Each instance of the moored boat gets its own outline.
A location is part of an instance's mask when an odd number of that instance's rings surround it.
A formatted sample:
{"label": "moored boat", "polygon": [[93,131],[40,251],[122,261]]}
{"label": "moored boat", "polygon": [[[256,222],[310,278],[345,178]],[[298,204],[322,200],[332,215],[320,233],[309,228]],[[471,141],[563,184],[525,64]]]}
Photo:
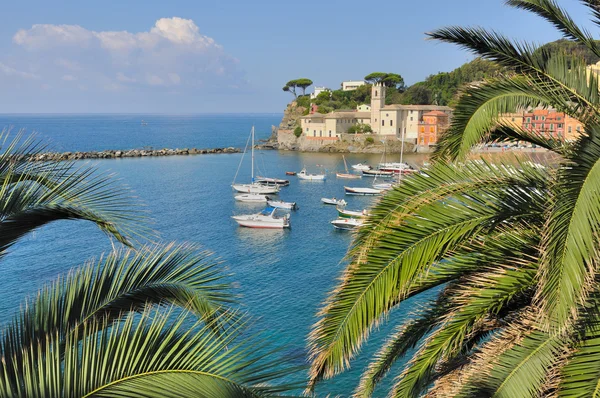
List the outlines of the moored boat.
{"label": "moored boat", "polygon": [[270,206],[274,208],[278,208],[282,209],[293,210],[297,209],[297,207],[296,202],[286,202],[278,200],[268,200],[267,203]]}
{"label": "moored boat", "polygon": [[286,171],[285,174],[291,176],[295,176],[296,174],[296,172],[290,171]]}
{"label": "moored boat", "polygon": [[367,195],[371,196],[380,195],[383,193],[383,190],[379,189],[364,187],[344,187],[346,195],[363,195],[367,196]]}
{"label": "moored boat", "polygon": [[368,210],[356,211],[348,210],[338,207],[337,208],[338,214],[340,218],[364,218],[368,216],[369,215],[367,211]]}
{"label": "moored boat", "polygon": [[303,180],[313,180],[322,181],[326,179],[326,176],[323,174],[311,174],[307,173],[305,168],[298,173],[297,172],[297,177]]}
{"label": "moored boat", "polygon": [[338,218],[338,219],[331,221],[331,223],[334,227],[334,228],[342,230],[352,230],[363,225],[364,221],[359,219],[351,218]]}
{"label": "moored boat", "polygon": [[393,171],[375,170],[364,170],[363,169],[362,174],[366,176],[379,177],[391,177],[395,176]]}
{"label": "moored boat", "polygon": [[232,187],[235,191],[242,193],[255,194],[277,194],[280,189],[278,185],[268,185],[256,183],[252,183],[250,184],[233,184]]}
{"label": "moored boat", "polygon": [[267,177],[263,177],[257,176],[255,179],[256,182],[261,184],[265,184],[272,185],[272,184],[282,186],[288,186],[290,183],[290,181],[285,179],[280,179]]}
{"label": "moored boat", "polygon": [[[236,191],[241,193],[260,194],[277,194],[279,191],[279,186],[275,184],[264,184],[257,182],[254,176],[254,143],[255,131],[254,126],[252,126],[251,135],[251,183],[247,184],[239,184],[235,183],[237,176],[237,171],[233,181],[232,188]],[[238,173],[241,166],[244,156],[241,157],[240,163],[238,167]],[[244,153],[245,155],[247,147],[246,147]]]}
{"label": "moored boat", "polygon": [[347,163],[344,155],[343,154],[343,158],[345,169],[345,173],[336,173],[336,177],[338,178],[351,179],[357,179],[361,178],[361,175],[355,174],[350,173],[348,169]]}
{"label": "moored boat", "polygon": [[269,197],[265,195],[251,193],[249,194],[236,195],[235,198],[238,201],[252,203],[266,203],[269,199]]}
{"label": "moored boat", "polygon": [[290,219],[289,214],[287,214],[280,216],[275,215],[277,208],[266,208],[263,212],[255,214],[232,216],[233,219],[237,222],[239,226],[250,228],[276,229],[290,228]]}
{"label": "moored boat", "polygon": [[344,206],[348,203],[343,199],[336,199],[335,197],[333,198],[321,198],[321,202],[328,205]]}
{"label": "moored boat", "polygon": [[373,188],[378,189],[384,190],[388,190],[394,187],[392,183],[380,183],[378,184],[373,184]]}
{"label": "moored boat", "polygon": [[370,170],[372,167],[367,164],[357,163],[359,164],[352,165],[351,167],[355,170],[359,171]]}

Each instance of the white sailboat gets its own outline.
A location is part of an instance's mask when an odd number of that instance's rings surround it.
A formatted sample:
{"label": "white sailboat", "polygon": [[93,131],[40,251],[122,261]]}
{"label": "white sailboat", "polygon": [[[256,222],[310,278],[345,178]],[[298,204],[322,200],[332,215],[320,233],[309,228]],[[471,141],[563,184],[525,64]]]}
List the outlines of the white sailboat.
{"label": "white sailboat", "polygon": [[237,222],[239,226],[250,228],[275,229],[290,228],[290,219],[289,214],[280,217],[275,214],[277,210],[276,208],[267,208],[263,212],[255,214],[234,216],[231,217]]}
{"label": "white sailboat", "polygon": [[296,202],[287,202],[279,200],[268,200],[267,203],[270,207],[277,208],[289,210],[295,210],[297,207]]}
{"label": "white sailboat", "polygon": [[381,189],[380,189],[365,187],[348,187],[344,187],[346,195],[352,195],[371,196],[380,195],[385,191]]}
{"label": "white sailboat", "polygon": [[[237,172],[233,182],[232,187],[235,191],[242,193],[255,194],[277,194],[279,191],[279,185],[275,184],[268,185],[257,182],[254,178],[254,135],[255,131],[253,125],[251,133],[252,142],[251,140],[251,184],[236,184],[235,179],[237,176]],[[243,160],[243,155],[240,161],[240,167]],[[238,167],[238,173],[239,171],[239,165]]]}
{"label": "white sailboat", "polygon": [[333,198],[321,198],[321,202],[328,205],[344,206],[348,203],[343,199],[336,199],[335,197]]}

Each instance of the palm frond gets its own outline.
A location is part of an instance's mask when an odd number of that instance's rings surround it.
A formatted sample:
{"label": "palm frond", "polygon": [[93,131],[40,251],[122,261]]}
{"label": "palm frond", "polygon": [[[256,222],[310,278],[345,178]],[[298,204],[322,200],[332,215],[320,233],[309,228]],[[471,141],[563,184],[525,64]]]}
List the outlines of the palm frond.
{"label": "palm frond", "polygon": [[143,237],[150,234],[150,230],[144,225],[144,213],[140,210],[127,189],[115,183],[114,176],[100,173],[91,167],[75,168],[73,162],[37,162],[30,159],[37,154],[36,142],[17,136],[0,155],[0,254],[24,235],[47,223],[58,220],[71,219],[87,220],[95,223],[100,229],[124,244],[129,244],[130,237]]}
{"label": "palm frond", "polygon": [[596,55],[600,57],[600,50],[590,33],[580,28],[564,9],[563,9],[553,0],[507,0],[506,4],[514,7],[532,12],[542,17],[552,24],[567,38],[583,44]]}
{"label": "palm frond", "polygon": [[122,396],[138,397],[157,396],[154,389],[163,390],[168,386],[173,388],[171,396],[178,392],[199,391],[216,396],[230,396],[234,393],[254,397],[274,396],[298,386],[277,383],[281,377],[288,376],[296,370],[285,365],[285,360],[276,357],[276,352],[265,348],[265,344],[255,338],[239,339],[246,323],[236,314],[222,314],[218,322],[230,325],[223,333],[220,339],[215,338],[210,326],[201,321],[196,321],[186,313],[174,318],[168,313],[147,310],[140,315],[128,314],[122,322],[116,323],[107,318],[96,318],[90,319],[77,326],[74,333],[64,339],[57,334],[48,334],[45,339],[46,350],[36,349],[36,341],[22,348],[24,361],[18,361],[9,374],[2,372],[0,387],[3,396],[61,396],[65,397]]}
{"label": "palm frond", "polygon": [[149,305],[173,304],[193,312],[203,320],[212,324],[218,333],[223,326],[213,322],[235,299],[230,290],[230,284],[223,280],[224,276],[216,266],[219,262],[212,260],[209,252],[198,252],[191,246],[170,244],[166,246],[144,247],[137,251],[125,250],[112,253],[94,264],[90,264],[47,286],[33,299],[27,301],[24,308],[5,329],[0,336],[0,356],[18,361],[25,346],[31,346],[44,351],[44,342],[50,335],[63,340],[72,335],[77,326],[92,319],[116,319],[131,311],[142,311]]}
{"label": "palm frond", "polygon": [[583,305],[594,284],[595,275],[598,269],[598,238],[600,230],[600,204],[597,199],[597,194],[600,190],[600,125],[588,123],[585,127],[586,135],[577,142],[573,152],[578,154],[576,163],[566,165],[559,170],[556,186],[553,190],[552,205],[547,216],[548,221],[543,233],[542,251],[543,255],[540,264],[540,287],[536,295],[536,302],[540,305],[546,320],[546,325],[550,325],[555,331],[562,331],[572,321],[578,318],[578,306]]}
{"label": "palm frond", "polygon": [[[536,185],[545,185],[539,171],[527,166],[522,169],[506,166],[491,167],[486,162],[473,162],[462,167],[440,165],[428,171],[427,176],[416,176],[406,179],[402,185],[386,195],[375,208],[365,227],[360,230],[349,254],[351,262],[345,271],[337,289],[331,293],[310,336],[312,363],[310,388],[323,377],[330,377],[344,369],[348,361],[359,349],[371,330],[388,311],[408,296],[413,279],[433,264],[481,233],[510,220],[516,222],[529,218],[544,200]],[[444,178],[444,187],[440,189],[439,180],[446,176],[455,178]]]}

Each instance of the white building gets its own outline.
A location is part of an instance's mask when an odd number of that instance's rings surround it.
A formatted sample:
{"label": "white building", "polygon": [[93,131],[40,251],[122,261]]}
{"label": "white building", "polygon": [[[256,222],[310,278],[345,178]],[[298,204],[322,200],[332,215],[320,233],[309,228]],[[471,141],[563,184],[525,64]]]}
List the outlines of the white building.
{"label": "white building", "polygon": [[343,81],[342,84],[342,90],[345,91],[349,91],[356,90],[357,88],[366,84],[365,82],[361,80],[362,81]]}
{"label": "white building", "polygon": [[320,93],[327,91],[332,91],[328,88],[323,86],[315,86],[314,89],[314,91],[310,96],[311,99],[315,99]]}
{"label": "white building", "polygon": [[304,136],[310,139],[335,140],[351,126],[358,123],[370,125],[374,134],[393,137],[416,143],[418,136],[419,123],[422,119],[424,113],[436,110],[451,115],[452,109],[446,106],[428,105],[385,105],[386,87],[381,85],[372,85],[371,105],[359,105],[356,111],[343,111],[333,112],[325,115],[319,113],[311,114],[301,117],[300,121]]}

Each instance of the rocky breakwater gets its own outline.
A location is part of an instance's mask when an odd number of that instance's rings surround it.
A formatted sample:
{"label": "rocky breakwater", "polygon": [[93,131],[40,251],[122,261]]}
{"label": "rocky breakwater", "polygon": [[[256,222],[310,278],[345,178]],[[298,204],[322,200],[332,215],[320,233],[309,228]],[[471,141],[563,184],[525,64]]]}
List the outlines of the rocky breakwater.
{"label": "rocky breakwater", "polygon": [[35,161],[63,161],[89,159],[109,159],[124,158],[147,157],[174,156],[199,155],[206,154],[238,153],[242,150],[232,147],[226,148],[202,149],[193,148],[175,149],[143,149],[121,150],[90,151],[82,152],[48,152],[40,153],[30,156],[29,159]]}

